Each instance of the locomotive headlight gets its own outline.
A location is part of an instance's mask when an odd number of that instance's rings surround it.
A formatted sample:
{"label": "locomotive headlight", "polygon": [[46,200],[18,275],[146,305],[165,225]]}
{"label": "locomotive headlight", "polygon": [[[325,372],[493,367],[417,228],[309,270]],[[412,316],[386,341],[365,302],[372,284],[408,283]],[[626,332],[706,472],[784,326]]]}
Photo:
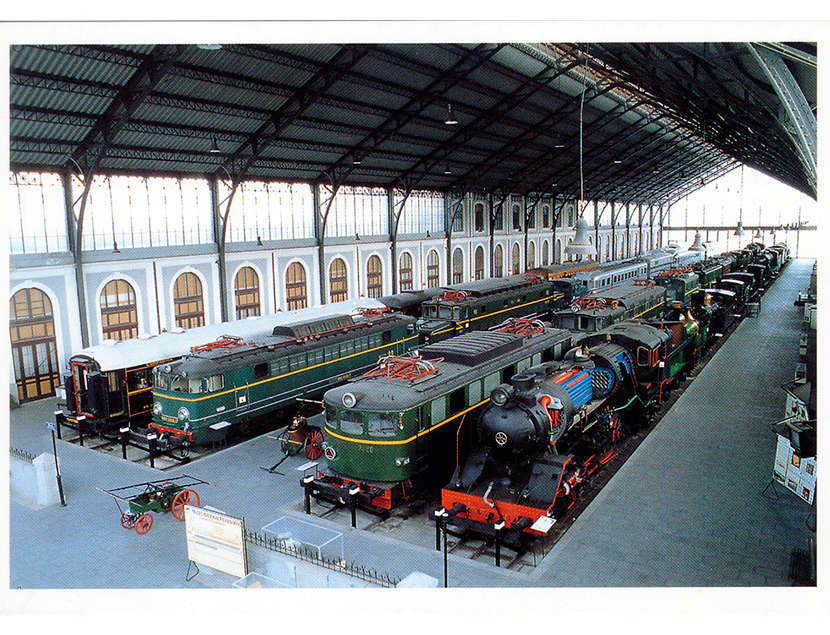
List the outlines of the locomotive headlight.
{"label": "locomotive headlight", "polygon": [[160,415],[162,411],[162,406],[160,402],[155,402],[153,406],[153,413],[156,415]]}
{"label": "locomotive headlight", "polygon": [[507,402],[513,390],[512,386],[500,385],[493,389],[490,396],[491,402],[497,406],[504,406]]}
{"label": "locomotive headlight", "polygon": [[178,414],[178,418],[180,421],[184,421],[189,420],[190,416],[189,410],[187,408],[183,407],[179,409]]}

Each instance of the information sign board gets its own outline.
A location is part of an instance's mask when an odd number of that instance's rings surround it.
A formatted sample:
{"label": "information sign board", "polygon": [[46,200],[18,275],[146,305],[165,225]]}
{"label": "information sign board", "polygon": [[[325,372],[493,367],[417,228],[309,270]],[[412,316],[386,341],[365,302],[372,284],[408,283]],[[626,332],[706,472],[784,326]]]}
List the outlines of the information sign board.
{"label": "information sign board", "polygon": [[188,558],[193,562],[242,578],[247,574],[247,563],[244,536],[244,521],[208,509],[185,505],[185,524],[187,540]]}

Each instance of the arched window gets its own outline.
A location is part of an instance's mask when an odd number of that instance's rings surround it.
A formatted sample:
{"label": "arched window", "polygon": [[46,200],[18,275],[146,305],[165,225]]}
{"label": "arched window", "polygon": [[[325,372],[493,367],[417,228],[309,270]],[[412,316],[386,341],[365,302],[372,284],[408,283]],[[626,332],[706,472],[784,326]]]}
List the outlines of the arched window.
{"label": "arched window", "polygon": [[235,287],[236,311],[237,319],[242,319],[251,316],[258,316],[261,314],[259,281],[256,271],[251,267],[245,266],[238,271],[235,277]]}
{"label": "arched window", "polygon": [[476,280],[480,280],[485,277],[484,262],[484,251],[482,246],[477,246],[475,253],[475,271],[474,275]]}
{"label": "arched window", "polygon": [[198,327],[205,325],[204,303],[201,282],[197,275],[191,272],[185,272],[176,279],[174,290],[174,309],[176,326],[185,329]]}
{"label": "arched window", "polygon": [[452,270],[453,284],[459,284],[463,282],[463,252],[460,246],[453,251]]}
{"label": "arched window", "polygon": [[544,240],[542,247],[542,266],[547,266],[549,263],[549,244],[547,240]]}
{"label": "arched window", "polygon": [[561,244],[561,240],[556,240],[555,244],[554,263],[552,264],[561,264],[561,253],[562,249]]}
{"label": "arched window", "polygon": [[348,285],[346,265],[342,258],[336,258],[332,263],[330,267],[329,283],[330,289],[330,296],[331,302],[336,302],[345,301],[348,297]]}
{"label": "arched window", "polygon": [[400,291],[413,290],[413,263],[411,255],[407,252],[403,252],[399,261],[399,269]]}
{"label": "arched window", "polygon": [[522,226],[521,223],[521,211],[519,205],[514,205],[512,209],[512,225],[514,230],[520,230]]}
{"label": "arched window", "polygon": [[382,266],[381,259],[376,255],[372,255],[369,259],[367,265],[367,293],[369,298],[378,298],[382,296]]}
{"label": "arched window", "polygon": [[549,206],[545,205],[543,207],[542,216],[543,228],[550,228],[550,210]]}
{"label": "arched window", "polygon": [[498,278],[503,277],[504,273],[504,268],[503,270],[504,262],[503,249],[501,245],[496,245],[494,251],[494,258],[493,267],[494,277]]}
{"label": "arched window", "polygon": [[476,232],[483,232],[485,224],[484,221],[484,203],[475,203],[474,220],[474,226]]}
{"label": "arched window", "polygon": [[438,287],[440,283],[440,275],[439,256],[437,251],[433,249],[429,253],[427,259],[427,288],[433,288]]}
{"label": "arched window", "polygon": [[294,262],[290,264],[286,273],[286,286],[287,310],[294,310],[308,307],[307,295],[306,274],[305,267],[299,262]]}
{"label": "arched window", "polygon": [[56,388],[60,383],[60,370],[58,364],[54,320],[51,302],[46,294],[36,288],[27,288],[16,292],[10,302],[10,321],[11,349],[18,395],[18,401],[22,403],[45,397],[54,396]]}
{"label": "arched window", "polygon": [[526,268],[531,268],[535,267],[535,245],[531,240],[528,244],[526,258],[527,256],[527,264]]}
{"label": "arched window", "polygon": [[518,243],[514,243],[512,250],[512,265],[511,274],[514,275],[521,273],[520,250]]}
{"label": "arched window", "polygon": [[104,339],[112,339],[120,341],[131,339],[138,335],[138,326],[136,297],[133,287],[126,281],[122,279],[116,279],[107,283],[100,296],[100,305]]}

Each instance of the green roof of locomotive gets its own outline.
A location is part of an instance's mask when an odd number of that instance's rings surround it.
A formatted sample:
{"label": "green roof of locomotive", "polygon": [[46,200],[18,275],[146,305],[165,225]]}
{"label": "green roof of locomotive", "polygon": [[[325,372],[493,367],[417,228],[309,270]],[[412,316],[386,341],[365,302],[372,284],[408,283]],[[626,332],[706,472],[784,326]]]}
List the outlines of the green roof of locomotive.
{"label": "green roof of locomotive", "polygon": [[350,392],[359,399],[352,409],[373,412],[400,412],[432,400],[504,367],[523,357],[561,343],[569,346],[573,344],[572,334],[564,329],[545,328],[545,330],[530,337],[497,331],[475,331],[422,347],[419,352],[422,359],[435,365],[436,371],[414,380],[362,376],[345,385],[328,390],[324,397],[325,404],[343,407],[343,395]]}

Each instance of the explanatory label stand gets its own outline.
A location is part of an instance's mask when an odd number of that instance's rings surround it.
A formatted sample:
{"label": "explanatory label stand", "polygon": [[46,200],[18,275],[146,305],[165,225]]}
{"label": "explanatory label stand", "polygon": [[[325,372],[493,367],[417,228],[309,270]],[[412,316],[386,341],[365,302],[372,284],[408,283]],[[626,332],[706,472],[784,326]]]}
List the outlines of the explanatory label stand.
{"label": "explanatory label stand", "polygon": [[[247,574],[247,561],[245,539],[244,521],[213,510],[185,505],[185,521],[189,564],[187,581],[191,580],[198,572],[198,563],[242,579]],[[196,574],[189,576],[191,565],[196,565]]]}

